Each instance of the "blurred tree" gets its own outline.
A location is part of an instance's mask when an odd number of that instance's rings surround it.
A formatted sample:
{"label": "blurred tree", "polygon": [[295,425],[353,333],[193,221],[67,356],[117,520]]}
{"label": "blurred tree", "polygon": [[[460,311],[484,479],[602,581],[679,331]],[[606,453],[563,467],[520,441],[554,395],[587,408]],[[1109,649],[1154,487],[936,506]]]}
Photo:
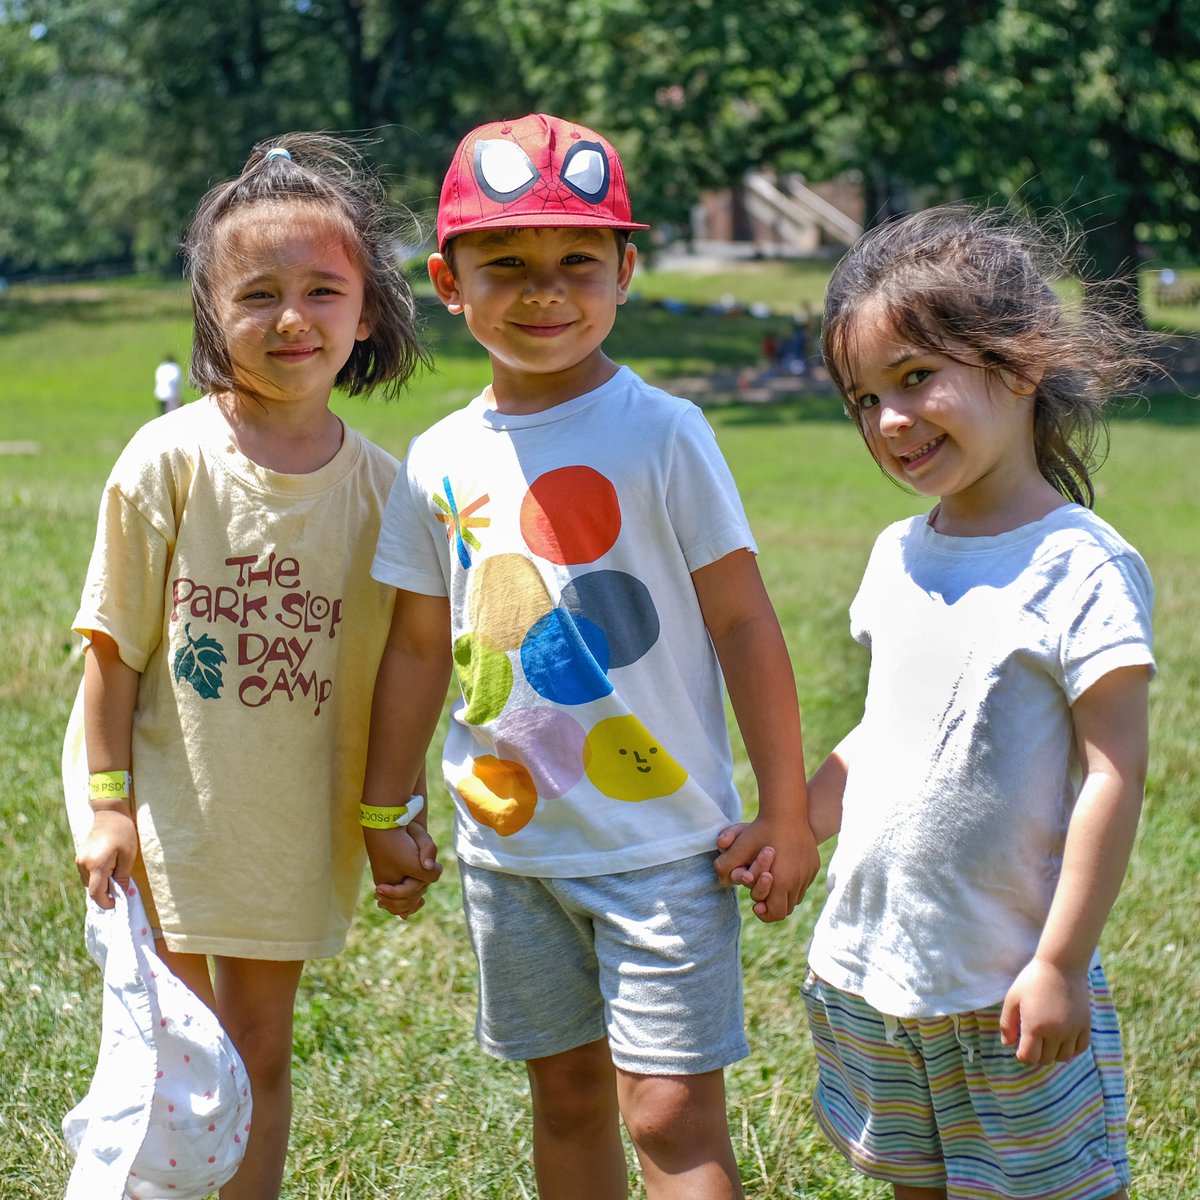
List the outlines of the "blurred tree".
{"label": "blurred tree", "polygon": [[869,223],[934,200],[968,198],[1068,209],[1082,225],[1095,273],[1117,297],[1134,304],[1138,247],[1148,241],[1184,256],[1200,255],[1200,143],[1200,0],[824,0],[679,0],[667,15],[645,0],[497,0],[497,12],[541,99],[621,135],[636,180],[640,207],[653,218],[683,220],[700,189],[734,185],[749,166],[769,165],[819,176],[852,169],[862,178]]}
{"label": "blurred tree", "polygon": [[[94,219],[91,193],[98,180],[97,151],[109,141],[119,142],[123,129],[139,123],[137,104],[121,84],[121,65],[114,46],[95,31],[95,13],[87,38],[54,39],[39,18],[40,4],[6,4],[0,10],[0,127],[5,131],[0,143],[0,273],[10,273],[43,261],[66,264],[123,258],[129,231],[125,213],[116,226]],[[71,29],[79,5],[62,0],[63,28]]]}
{"label": "blurred tree", "polygon": [[0,199],[0,225],[12,232],[0,244],[0,270],[60,266],[115,257],[143,266],[164,266],[173,259],[182,228],[201,193],[214,181],[238,170],[254,142],[293,128],[360,130],[376,165],[401,179],[397,195],[418,210],[433,210],[441,170],[457,140],[484,107],[499,103],[522,110],[532,102],[485,0],[214,0],[182,10],[175,0],[0,0],[0,52],[6,84],[0,86],[0,119],[22,132],[0,156],[0,171],[16,175],[15,157],[23,144],[21,188]]}
{"label": "blurred tree", "polygon": [[409,203],[427,208],[432,179],[453,148],[460,125],[471,120],[471,108],[504,87],[497,68],[507,61],[481,0],[215,0],[181,22],[176,0],[122,0],[126,41],[153,98],[155,120],[162,124],[161,150],[170,160],[181,194],[171,207],[185,214],[210,179],[237,171],[254,142],[288,129],[315,128],[371,132],[373,161],[403,173]]}
{"label": "blurred tree", "polygon": [[168,261],[188,213],[208,183],[237,170],[253,142],[292,127],[373,130],[372,158],[400,178],[405,202],[431,216],[443,167],[462,132],[483,120],[541,109],[588,121],[617,140],[635,183],[637,209],[650,221],[687,226],[691,206],[705,188],[735,186],[749,167],[772,166],[821,178],[852,169],[862,177],[869,221],[944,197],[990,198],[1066,208],[1084,222],[1097,271],[1128,296],[1136,250],[1147,241],[1187,258],[1199,255],[1200,0],[695,0],[664,6],[645,0],[214,0],[182,10],[175,0],[0,0],[0,132],[0,264],[72,262],[123,254],[143,264]]}
{"label": "blurred tree", "polygon": [[702,189],[735,186],[748,168],[776,162],[784,155],[811,167],[825,160],[817,138],[821,113],[830,101],[836,64],[843,60],[836,41],[819,30],[807,37],[815,0],[760,0],[753,4],[728,0],[679,0],[666,9],[643,0],[496,0],[496,11],[515,55],[523,61],[531,89],[542,107],[592,124],[617,142],[636,182],[635,203],[645,219],[687,226],[691,209]]}
{"label": "blurred tree", "polygon": [[1140,246],[1147,243],[1167,258],[1196,257],[1200,249],[1200,0],[1008,0],[988,28],[975,30],[961,70],[960,113],[970,140],[970,163],[979,182],[1028,205],[1066,208],[1082,224],[1100,290],[1140,311],[1136,278]]}

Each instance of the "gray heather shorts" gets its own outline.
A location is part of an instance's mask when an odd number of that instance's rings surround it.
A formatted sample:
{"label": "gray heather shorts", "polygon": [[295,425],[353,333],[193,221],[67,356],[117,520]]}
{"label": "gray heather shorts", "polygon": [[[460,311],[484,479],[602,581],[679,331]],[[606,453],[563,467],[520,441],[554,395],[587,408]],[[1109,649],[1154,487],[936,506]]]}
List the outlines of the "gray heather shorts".
{"label": "gray heather shorts", "polygon": [[709,853],[631,872],[580,878],[541,878],[517,875],[460,864],[464,906],[481,979],[476,1035],[484,1051],[502,1059],[525,1060],[563,1052],[607,1037],[615,1065],[629,1073],[692,1075],[722,1068],[749,1054],[743,1023],[739,915],[735,890],[720,886],[713,869],[714,854]]}

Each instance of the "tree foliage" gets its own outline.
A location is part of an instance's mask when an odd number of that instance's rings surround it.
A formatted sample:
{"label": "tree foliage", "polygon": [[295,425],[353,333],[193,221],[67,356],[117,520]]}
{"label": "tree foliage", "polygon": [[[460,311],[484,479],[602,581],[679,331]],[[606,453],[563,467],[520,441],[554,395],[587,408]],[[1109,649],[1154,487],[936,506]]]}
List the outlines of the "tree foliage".
{"label": "tree foliage", "polygon": [[683,222],[702,189],[734,184],[749,167],[773,166],[819,178],[854,170],[862,180],[870,219],[945,197],[989,198],[1072,209],[1083,222],[1099,272],[1118,277],[1145,242],[1182,259],[1199,255],[1200,0],[726,0],[680,0],[667,7],[644,0],[215,0],[182,9],[174,0],[0,0],[0,272],[122,258],[147,266],[169,262],[187,214],[206,185],[237,170],[253,142],[293,127],[373,131],[372,157],[391,173],[405,202],[429,213],[444,165],[462,132],[483,120],[540,109],[594,123],[619,143],[636,184],[636,208],[654,221]]}

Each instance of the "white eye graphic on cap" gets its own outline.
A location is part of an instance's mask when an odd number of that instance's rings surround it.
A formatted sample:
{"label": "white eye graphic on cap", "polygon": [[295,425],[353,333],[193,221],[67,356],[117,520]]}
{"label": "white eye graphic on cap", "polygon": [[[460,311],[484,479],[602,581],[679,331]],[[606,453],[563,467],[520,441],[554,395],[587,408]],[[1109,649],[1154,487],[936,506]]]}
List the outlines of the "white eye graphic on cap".
{"label": "white eye graphic on cap", "polygon": [[565,157],[561,173],[562,182],[578,196],[589,203],[598,204],[606,197],[609,184],[609,163],[603,148],[598,142],[578,141]]}
{"label": "white eye graphic on cap", "polygon": [[503,203],[517,198],[530,188],[537,180],[537,173],[530,159],[516,143],[506,140],[481,140],[476,144],[474,152],[474,172],[476,179],[484,193],[496,202]]}

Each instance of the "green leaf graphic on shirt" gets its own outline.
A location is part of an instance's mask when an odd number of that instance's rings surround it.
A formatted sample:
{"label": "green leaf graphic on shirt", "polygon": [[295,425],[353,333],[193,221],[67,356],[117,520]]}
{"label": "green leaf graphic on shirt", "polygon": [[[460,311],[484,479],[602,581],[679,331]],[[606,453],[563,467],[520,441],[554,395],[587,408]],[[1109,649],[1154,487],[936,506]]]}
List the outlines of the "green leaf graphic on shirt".
{"label": "green leaf graphic on shirt", "polygon": [[194,640],[190,633],[190,623],[186,623],[184,631],[187,642],[176,651],[173,662],[173,671],[176,681],[188,681],[201,697],[206,699],[219,698],[220,690],[223,685],[223,678],[219,668],[227,659],[220,644],[204,633]]}

